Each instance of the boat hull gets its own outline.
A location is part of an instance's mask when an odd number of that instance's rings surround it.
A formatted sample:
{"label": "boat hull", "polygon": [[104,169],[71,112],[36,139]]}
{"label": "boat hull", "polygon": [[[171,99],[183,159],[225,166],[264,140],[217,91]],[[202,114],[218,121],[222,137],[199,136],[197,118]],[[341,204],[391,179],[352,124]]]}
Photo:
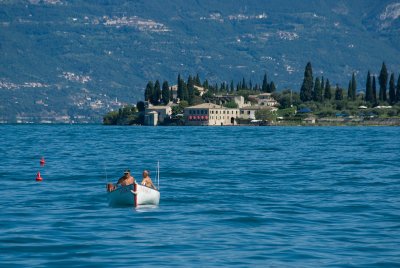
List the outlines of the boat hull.
{"label": "boat hull", "polygon": [[153,189],[136,183],[132,185],[124,186],[120,187],[112,191],[107,193],[108,202],[110,206],[132,206],[136,207],[142,205],[159,205],[160,195],[159,191]]}

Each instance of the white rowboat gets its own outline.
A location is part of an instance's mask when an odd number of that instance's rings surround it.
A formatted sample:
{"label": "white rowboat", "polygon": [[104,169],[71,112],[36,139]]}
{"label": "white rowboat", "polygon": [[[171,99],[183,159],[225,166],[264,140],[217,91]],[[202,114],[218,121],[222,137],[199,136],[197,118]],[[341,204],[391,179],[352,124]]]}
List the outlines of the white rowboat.
{"label": "white rowboat", "polygon": [[108,201],[110,206],[132,206],[137,207],[143,205],[158,205],[160,198],[160,192],[157,190],[136,183],[126,186],[121,186],[116,189],[112,191],[107,192]]}

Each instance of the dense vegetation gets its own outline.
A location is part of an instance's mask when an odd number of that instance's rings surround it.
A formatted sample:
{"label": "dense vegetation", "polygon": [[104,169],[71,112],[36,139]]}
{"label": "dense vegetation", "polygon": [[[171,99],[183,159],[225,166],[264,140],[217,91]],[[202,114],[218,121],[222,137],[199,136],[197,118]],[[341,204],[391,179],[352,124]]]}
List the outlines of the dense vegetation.
{"label": "dense vegetation", "polygon": [[[302,111],[306,114],[313,113],[317,117],[358,116],[371,116],[390,117],[400,115],[400,73],[395,83],[395,74],[393,73],[389,76],[385,63],[383,63],[378,77],[373,76],[369,70],[368,72],[365,91],[357,91],[357,86],[355,73],[353,73],[346,90],[338,85],[332,87],[329,80],[322,77],[313,77],[312,65],[309,61],[305,68],[303,82],[299,92],[295,92],[289,89],[284,89],[278,92],[273,81],[269,82],[266,72],[261,83],[254,83],[243,78],[234,85],[234,81],[211,84],[207,79],[201,82],[199,75],[193,76],[189,75],[186,81],[179,74],[177,80],[177,97],[181,100],[179,105],[173,107],[173,115],[182,114],[185,107],[209,101],[216,95],[239,95],[244,97],[247,102],[250,95],[266,92],[272,94],[279,104],[279,112],[274,114],[268,111],[259,111],[256,115],[257,119],[268,120],[276,119],[277,115],[288,117],[294,116],[297,110]],[[132,107],[121,109],[117,112],[111,112],[104,117],[104,124],[141,124],[143,120],[144,102],[138,102],[139,110]],[[157,79],[155,82],[149,81],[146,86],[144,97],[150,103],[154,105],[168,104],[172,100],[172,92],[167,81],[164,81],[161,88],[160,83]],[[237,108],[236,102],[229,102],[224,105],[230,108]],[[207,92],[200,97],[199,88],[204,88]],[[377,94],[377,80],[379,84],[379,94]],[[386,109],[379,109],[384,105]]]}

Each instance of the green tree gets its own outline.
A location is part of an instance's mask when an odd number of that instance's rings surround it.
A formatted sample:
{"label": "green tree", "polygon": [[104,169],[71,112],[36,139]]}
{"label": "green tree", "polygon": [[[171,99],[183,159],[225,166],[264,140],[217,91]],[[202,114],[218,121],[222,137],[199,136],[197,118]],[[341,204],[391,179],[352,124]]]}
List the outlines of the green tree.
{"label": "green tree", "polygon": [[313,78],[312,67],[310,62],[308,62],[305,68],[304,77],[302,85],[300,91],[300,97],[303,102],[310,101],[312,100],[313,94]]}
{"label": "green tree", "polygon": [[276,87],[273,81],[272,80],[269,86],[269,92],[272,93],[276,91]]}
{"label": "green tree", "polygon": [[222,106],[229,108],[238,108],[238,104],[237,103],[233,101],[230,101],[226,103]]}
{"label": "green tree", "polygon": [[332,97],[330,83],[328,78],[326,81],[324,93],[324,99],[326,100],[330,100]]}
{"label": "green tree", "polygon": [[255,113],[255,118],[258,120],[270,121],[274,121],[276,118],[276,114],[275,114],[269,110],[263,109],[259,110],[258,109]]}
{"label": "green tree", "polygon": [[234,91],[234,85],[233,80],[231,80],[230,87],[230,92],[233,93]]}
{"label": "green tree", "polygon": [[352,92],[352,81],[350,80],[349,82],[347,96],[349,100],[352,100],[353,99]]}
{"label": "green tree", "polygon": [[189,105],[187,101],[183,100],[181,101],[180,101],[179,105],[175,106],[172,107],[172,113],[173,115],[182,114],[184,112],[184,108],[188,107]]}
{"label": "green tree", "polygon": [[243,76],[242,83],[242,89],[247,89],[247,87],[246,82],[244,77]]}
{"label": "green tree", "polygon": [[286,89],[288,90],[284,90],[280,93],[277,92],[273,93],[273,98],[276,99],[279,104],[281,109],[284,109],[289,108],[295,106],[299,106],[301,103],[299,93],[295,92],[290,91],[292,90]]}
{"label": "green tree", "polygon": [[267,73],[265,73],[263,78],[262,87],[262,92],[268,92],[268,86]]}
{"label": "green tree", "polygon": [[321,83],[319,78],[318,77],[315,79],[314,88],[314,101],[321,102],[322,102],[323,98],[323,88],[321,87]]}
{"label": "green tree", "polygon": [[180,74],[178,74],[177,83],[177,98],[181,99],[179,100],[184,100],[184,83],[182,79],[181,78]]}
{"label": "green tree", "polygon": [[199,76],[199,74],[197,73],[195,78],[195,82],[194,82],[196,86],[200,86],[199,87],[201,86],[201,82]]}
{"label": "green tree", "polygon": [[372,85],[372,90],[373,96],[372,94],[373,100],[373,106],[376,106],[377,104],[377,99],[376,84],[376,78],[377,77],[373,76]]}
{"label": "green tree", "polygon": [[389,84],[389,102],[392,106],[396,101],[396,91],[394,77],[394,73],[392,73],[390,77]]}
{"label": "green tree", "polygon": [[400,102],[400,74],[399,74],[397,82],[396,93],[396,102]]}
{"label": "green tree", "polygon": [[337,84],[335,92],[335,100],[339,101],[342,100],[343,100],[343,91]]}
{"label": "green tree", "polygon": [[193,105],[193,103],[195,95],[195,87],[194,89],[195,82],[189,74],[187,85],[188,95],[188,96],[187,100],[189,104],[189,105]]}
{"label": "green tree", "polygon": [[351,83],[352,88],[351,92],[352,90],[352,96],[351,100],[355,101],[356,100],[357,92],[357,85],[354,72],[353,71]]}
{"label": "green tree", "polygon": [[322,97],[324,97],[325,82],[324,78],[322,75],[321,82],[321,88],[323,92],[322,93]]}
{"label": "green tree", "polygon": [[189,94],[187,85],[182,79],[183,94],[183,100],[188,101],[189,97]]}
{"label": "green tree", "polygon": [[144,112],[145,110],[145,103],[142,101],[138,101],[136,105],[138,111],[140,112]]}
{"label": "green tree", "polygon": [[170,99],[170,94],[169,85],[167,81],[164,81],[162,85],[162,96],[163,104],[166,105],[169,103]]}
{"label": "green tree", "polygon": [[162,97],[161,94],[162,94],[161,89],[160,83],[157,79],[154,85],[153,102],[153,104],[157,105],[159,104]]}
{"label": "green tree", "polygon": [[154,86],[152,81],[149,81],[146,86],[145,93],[145,100],[151,102],[152,102],[154,91]]}
{"label": "green tree", "polygon": [[117,124],[117,120],[119,115],[119,112],[117,111],[112,111],[108,113],[103,117],[103,124],[106,125],[115,125]]}
{"label": "green tree", "polygon": [[368,102],[373,102],[373,96],[372,87],[370,71],[368,71],[366,85],[366,89],[365,100]]}
{"label": "green tree", "polygon": [[207,79],[206,79],[203,84],[203,88],[205,89],[209,89],[209,83]]}
{"label": "green tree", "polygon": [[386,92],[387,88],[388,72],[385,63],[383,62],[379,77],[379,83],[380,87],[379,96],[379,100],[384,101],[388,100],[387,99]]}

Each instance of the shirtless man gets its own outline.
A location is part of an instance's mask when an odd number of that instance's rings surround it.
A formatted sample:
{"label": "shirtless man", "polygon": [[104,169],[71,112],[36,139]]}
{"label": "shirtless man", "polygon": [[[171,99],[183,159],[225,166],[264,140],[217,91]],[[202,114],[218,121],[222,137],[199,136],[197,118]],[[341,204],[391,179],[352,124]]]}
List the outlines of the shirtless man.
{"label": "shirtless man", "polygon": [[131,176],[130,171],[128,168],[126,171],[125,169],[124,175],[125,176],[123,176],[118,180],[117,185],[120,184],[121,186],[125,186],[133,184],[135,181],[134,177]]}
{"label": "shirtless man", "polygon": [[149,172],[146,170],[144,170],[143,173],[143,179],[141,183],[143,185],[151,188],[156,189],[156,188],[152,182],[151,178],[149,176]]}

